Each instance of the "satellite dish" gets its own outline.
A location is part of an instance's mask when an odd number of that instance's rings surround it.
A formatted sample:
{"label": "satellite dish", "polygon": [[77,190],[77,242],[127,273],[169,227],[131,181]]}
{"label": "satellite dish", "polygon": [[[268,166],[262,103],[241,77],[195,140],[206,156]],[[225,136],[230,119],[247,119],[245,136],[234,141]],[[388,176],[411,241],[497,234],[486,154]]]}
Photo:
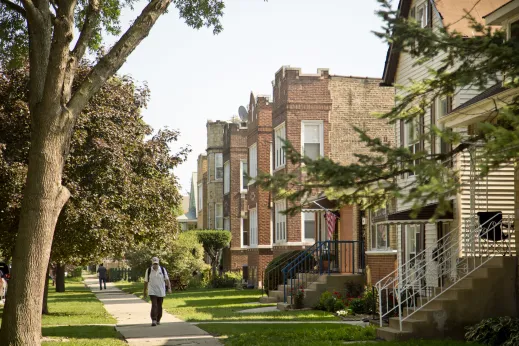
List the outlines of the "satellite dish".
{"label": "satellite dish", "polygon": [[240,119],[244,122],[246,122],[248,118],[248,112],[244,106],[240,106],[238,111]]}

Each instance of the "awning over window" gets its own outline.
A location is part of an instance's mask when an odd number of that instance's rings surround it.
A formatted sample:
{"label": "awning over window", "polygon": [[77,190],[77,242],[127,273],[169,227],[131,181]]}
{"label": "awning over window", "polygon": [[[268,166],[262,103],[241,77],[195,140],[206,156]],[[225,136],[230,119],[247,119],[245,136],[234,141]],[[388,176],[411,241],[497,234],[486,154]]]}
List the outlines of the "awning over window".
{"label": "awning over window", "polygon": [[304,212],[320,212],[328,210],[331,211],[338,211],[339,209],[337,202],[333,200],[329,200],[327,197],[321,197],[314,200],[310,201],[303,205],[302,210]]}
{"label": "awning over window", "polygon": [[[415,218],[411,218],[412,210],[410,209],[393,213],[387,215],[383,218],[378,218],[374,223],[381,224],[412,224],[429,223],[429,221],[433,216],[438,205],[437,203],[433,203],[435,204],[430,204],[423,207]],[[453,221],[453,215],[452,211],[445,214],[437,219],[436,221]],[[452,200],[451,202],[451,208],[452,210]]]}

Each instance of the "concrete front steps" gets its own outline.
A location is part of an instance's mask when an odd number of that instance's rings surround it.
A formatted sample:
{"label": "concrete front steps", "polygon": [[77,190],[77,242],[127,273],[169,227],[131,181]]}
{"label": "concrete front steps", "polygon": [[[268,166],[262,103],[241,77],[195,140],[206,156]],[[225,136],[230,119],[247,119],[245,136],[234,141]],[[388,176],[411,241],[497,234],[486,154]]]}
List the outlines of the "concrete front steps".
{"label": "concrete front steps", "polygon": [[[365,276],[362,274],[338,274],[336,273],[328,275],[298,273],[297,275],[298,279],[294,279],[292,283],[292,288],[295,289],[302,285],[305,293],[304,306],[307,307],[313,307],[317,304],[322,293],[326,291],[333,292],[335,291],[344,292],[346,282],[353,281],[361,284],[365,284]],[[277,290],[270,290],[268,297],[260,297],[260,303],[278,303],[278,309],[283,310],[287,309],[290,305],[284,303],[284,294],[285,285],[279,285]],[[291,299],[290,284],[287,284],[287,300],[290,304]]]}
{"label": "concrete front steps", "polygon": [[517,307],[515,295],[515,280],[516,258],[510,257],[495,257],[449,289],[441,293],[441,289],[436,289],[437,296],[429,299],[425,298],[418,298],[416,302],[417,308],[403,308],[402,313],[408,318],[402,321],[402,330],[400,330],[400,323],[398,317],[389,318],[389,326],[377,329],[377,337],[389,341],[397,340],[401,341],[411,339],[442,339],[447,337],[458,339],[464,339],[465,327],[475,324],[486,318],[504,316],[517,316]]}

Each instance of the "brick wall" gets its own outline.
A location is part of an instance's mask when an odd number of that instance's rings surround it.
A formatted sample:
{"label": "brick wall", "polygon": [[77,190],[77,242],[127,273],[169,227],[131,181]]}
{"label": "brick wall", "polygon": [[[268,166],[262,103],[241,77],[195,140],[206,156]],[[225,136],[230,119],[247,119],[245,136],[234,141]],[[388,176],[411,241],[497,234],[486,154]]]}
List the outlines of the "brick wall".
{"label": "brick wall", "polygon": [[[249,118],[247,142],[247,148],[256,143],[257,147],[257,165],[258,173],[262,172],[269,173],[271,166],[272,112],[272,105],[268,97],[264,96],[259,96],[256,98],[251,92],[249,107]],[[248,208],[257,208],[258,222],[258,245],[263,246],[271,246],[271,211],[270,204],[271,200],[269,192],[262,189],[257,188],[255,184],[250,184],[248,188],[247,198]]]}
{"label": "brick wall", "polygon": [[[200,154],[197,161],[197,183],[199,189],[201,183],[202,195],[202,205],[205,205],[206,197],[207,199],[206,192],[206,181],[204,184],[204,175],[208,176],[207,175],[207,156],[204,154]],[[201,211],[200,209],[197,216],[197,229],[201,229],[205,228],[204,224],[204,220],[206,220],[206,211],[203,207]],[[197,208],[198,211],[198,205]]]}
{"label": "brick wall", "polygon": [[329,155],[331,159],[342,164],[349,164],[357,161],[353,154],[369,154],[368,148],[359,140],[359,136],[352,126],[354,126],[367,130],[369,135],[379,138],[388,143],[394,144],[394,128],[384,119],[380,119],[374,116],[375,113],[381,113],[389,111],[394,104],[394,88],[380,86],[381,79],[334,76],[329,78],[329,90],[333,105],[330,118],[329,137],[331,150]]}
{"label": "brick wall", "polygon": [[[239,249],[241,246],[241,209],[242,199],[241,172],[240,168],[242,160],[247,161],[247,128],[243,128],[237,123],[227,123],[224,129],[223,163],[229,162],[230,166],[230,184],[229,193],[223,195],[224,203],[223,207],[224,217],[229,220],[230,229],[232,236],[231,245],[231,249]],[[243,266],[243,258],[240,260],[232,258],[237,252],[231,251],[230,263],[238,262]]]}
{"label": "brick wall", "polygon": [[224,126],[228,123],[224,121],[208,121],[206,125],[207,129],[207,162],[208,160],[207,169],[207,197],[204,201],[204,209],[207,209],[206,215],[207,221],[207,228],[211,229],[215,229],[215,203],[223,203],[223,179],[219,180],[215,180],[215,154],[223,152],[223,144],[224,136],[223,137]]}
{"label": "brick wall", "polygon": [[373,285],[395,270],[397,265],[397,254],[366,254],[366,265],[370,267],[371,273],[371,281]]}

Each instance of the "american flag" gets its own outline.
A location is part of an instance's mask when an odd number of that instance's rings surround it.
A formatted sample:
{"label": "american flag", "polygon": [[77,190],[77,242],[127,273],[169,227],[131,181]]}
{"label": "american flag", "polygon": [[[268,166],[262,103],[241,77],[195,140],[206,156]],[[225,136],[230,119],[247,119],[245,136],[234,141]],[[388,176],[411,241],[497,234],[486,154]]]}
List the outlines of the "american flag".
{"label": "american flag", "polygon": [[335,214],[331,212],[327,211],[326,212],[325,216],[326,218],[328,230],[328,240],[333,240],[333,235],[335,228],[336,220],[337,218]]}

